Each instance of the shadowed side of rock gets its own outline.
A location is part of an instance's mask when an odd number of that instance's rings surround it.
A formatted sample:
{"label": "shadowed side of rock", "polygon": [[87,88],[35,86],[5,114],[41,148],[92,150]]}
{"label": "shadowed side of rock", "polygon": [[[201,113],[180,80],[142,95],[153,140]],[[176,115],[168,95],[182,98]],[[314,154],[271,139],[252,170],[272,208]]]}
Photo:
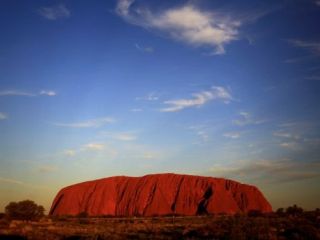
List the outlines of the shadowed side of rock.
{"label": "shadowed side of rock", "polygon": [[140,177],[113,177],[86,182],[77,184],[64,188],[58,193],[53,202],[50,212],[51,215],[75,215],[84,212],[91,216],[107,215],[112,216],[144,216],[167,215],[190,215],[205,214],[224,213],[231,214],[239,212],[247,212],[251,210],[258,210],[262,212],[268,212],[272,211],[271,206],[260,191],[256,187],[239,183],[234,181],[220,178],[205,177],[188,175],[168,174],[156,174]]}

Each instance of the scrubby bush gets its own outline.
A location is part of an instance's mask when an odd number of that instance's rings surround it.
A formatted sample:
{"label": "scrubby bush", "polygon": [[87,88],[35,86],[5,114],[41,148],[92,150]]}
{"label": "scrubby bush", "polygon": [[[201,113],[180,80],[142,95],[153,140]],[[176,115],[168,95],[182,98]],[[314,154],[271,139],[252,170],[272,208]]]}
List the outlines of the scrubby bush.
{"label": "scrubby bush", "polygon": [[303,209],[300,207],[298,207],[295,203],[294,205],[289,207],[286,209],[286,213],[287,215],[296,216],[301,215],[303,213]]}
{"label": "scrubby bush", "polygon": [[23,200],[25,201],[15,202],[10,202],[5,208],[5,212],[8,217],[12,219],[27,220],[35,220],[40,218],[44,216],[44,210],[45,210],[43,206],[37,204],[30,200]]}
{"label": "scrubby bush", "polygon": [[276,210],[276,214],[279,216],[284,216],[285,210],[284,212],[284,208],[279,208]]}
{"label": "scrubby bush", "polygon": [[248,212],[248,216],[251,217],[262,217],[263,215],[263,213],[259,210],[251,210]]}

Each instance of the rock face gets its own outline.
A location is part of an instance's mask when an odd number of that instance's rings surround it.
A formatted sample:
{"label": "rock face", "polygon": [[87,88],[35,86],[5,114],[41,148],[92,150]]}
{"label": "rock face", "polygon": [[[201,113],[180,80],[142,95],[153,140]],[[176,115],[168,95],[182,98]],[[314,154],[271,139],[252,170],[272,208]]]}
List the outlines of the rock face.
{"label": "rock face", "polygon": [[190,215],[220,213],[232,214],[238,212],[247,212],[251,210],[258,210],[262,212],[268,212],[272,211],[271,206],[260,191],[256,187],[239,183],[234,181],[220,178],[205,177],[188,175],[168,174],[156,174],[140,177],[129,177],[123,176],[111,177],[77,184],[63,188],[57,195],[54,200],[50,212],[51,215],[75,215],[84,212],[91,216],[105,215],[116,216],[144,216],[167,215],[175,214],[178,215]]}

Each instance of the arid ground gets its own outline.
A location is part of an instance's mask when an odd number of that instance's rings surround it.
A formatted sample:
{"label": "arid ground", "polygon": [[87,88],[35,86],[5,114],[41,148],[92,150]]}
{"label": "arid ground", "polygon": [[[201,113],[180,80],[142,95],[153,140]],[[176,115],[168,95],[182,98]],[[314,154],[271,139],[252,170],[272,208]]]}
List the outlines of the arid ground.
{"label": "arid ground", "polygon": [[239,214],[234,216],[220,215],[208,216],[181,217],[177,216],[140,218],[121,218],[103,217],[99,218],[77,217],[67,217],[67,216],[52,218],[47,217],[37,222],[10,220],[4,218],[0,220],[0,239],[17,239],[40,240],[80,239],[87,240],[122,239],[227,239],[258,239],[283,240],[288,239],[307,240],[320,239],[320,211],[317,210],[297,215],[290,215],[281,212],[264,215],[257,213],[253,213],[246,215]]}

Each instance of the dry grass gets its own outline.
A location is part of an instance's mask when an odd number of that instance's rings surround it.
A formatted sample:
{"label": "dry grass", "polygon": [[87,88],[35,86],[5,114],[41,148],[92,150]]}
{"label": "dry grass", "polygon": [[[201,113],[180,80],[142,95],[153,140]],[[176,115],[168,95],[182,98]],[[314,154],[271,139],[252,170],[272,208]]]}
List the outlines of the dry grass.
{"label": "dry grass", "polygon": [[[218,239],[234,239],[238,240],[245,239],[269,240],[302,239],[320,239],[320,216],[313,214],[291,217],[272,214],[267,216],[263,216],[249,217],[244,215],[230,216],[207,216],[185,217],[122,218],[73,218],[69,217],[45,218],[38,222],[16,221],[0,220],[0,240],[4,239],[53,240],[67,239],[72,240],[93,240],[116,239]],[[17,236],[24,237],[19,239]]]}

